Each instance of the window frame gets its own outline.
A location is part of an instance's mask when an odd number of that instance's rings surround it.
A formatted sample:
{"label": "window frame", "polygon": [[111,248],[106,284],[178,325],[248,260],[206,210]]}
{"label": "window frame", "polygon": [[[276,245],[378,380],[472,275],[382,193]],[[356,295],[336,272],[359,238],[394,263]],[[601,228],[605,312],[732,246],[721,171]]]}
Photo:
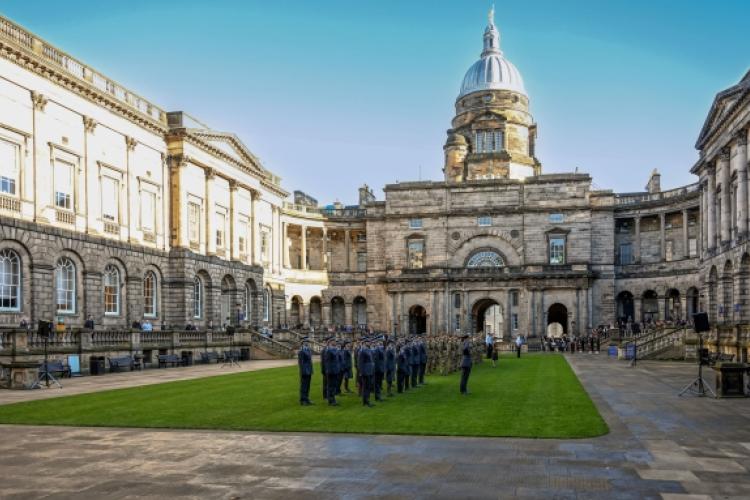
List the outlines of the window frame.
{"label": "window frame", "polygon": [[419,218],[409,218],[408,223],[409,230],[410,229],[423,229],[423,220],[420,216]]}
{"label": "window frame", "polygon": [[203,284],[202,280],[199,276],[195,276],[193,283],[193,319],[203,319],[203,300],[204,302]]}
{"label": "window frame", "polygon": [[[22,145],[19,143],[4,136],[0,136],[0,142],[8,144],[10,148],[15,150],[14,164],[10,173],[11,177],[7,177],[0,172],[0,195],[16,198],[20,197],[21,158]],[[2,185],[6,182],[13,185],[13,192],[5,191],[2,189]]]}
{"label": "window frame", "polygon": [[[54,195],[53,202],[56,209],[69,211],[71,212],[75,211],[75,178],[76,166],[75,162],[69,160],[58,156],[53,157],[53,174],[52,187]],[[68,187],[70,191],[68,194],[58,190],[57,167],[58,164],[67,166],[70,171],[70,185]],[[61,194],[66,201],[66,203],[62,205],[59,203]]]}
{"label": "window frame", "polygon": [[[58,259],[55,266],[54,278],[55,280],[55,315],[72,315],[76,314],[77,298],[77,267],[74,261],[66,255]],[[66,294],[65,301],[65,305],[69,304],[67,294],[70,294],[70,307],[65,309],[59,309],[60,303],[59,297],[61,292]],[[72,284],[70,288],[62,288],[59,286],[61,277],[64,281],[68,281]],[[72,273],[72,277],[58,275],[62,272]]]}
{"label": "window frame", "polygon": [[[109,264],[105,266],[102,283],[103,283],[104,311],[104,316],[119,316],[121,312],[121,282],[119,269],[113,264]],[[115,299],[112,301],[108,301],[108,288],[114,289],[114,294],[109,295]],[[116,281],[112,284],[107,281],[113,277]],[[114,310],[108,310],[109,305],[114,305]]]}
{"label": "window frame", "polygon": [[[195,201],[189,201],[187,202],[188,218],[187,222],[188,240],[189,243],[200,244],[201,236],[201,204]],[[193,218],[193,214],[194,210],[196,216],[194,221]],[[195,232],[195,240],[193,237],[193,232]]]}
{"label": "window frame", "polygon": [[[567,262],[567,233],[553,232],[547,234],[547,261],[549,265],[557,266],[558,265],[565,265]],[[561,262],[553,262],[553,241],[557,240],[561,240],[562,242]]]}
{"label": "window frame", "polygon": [[[426,260],[426,239],[422,236],[411,236],[406,239],[406,269],[424,269]],[[412,250],[411,245],[417,243],[421,243],[421,251],[420,264],[417,266],[413,265],[412,258]]]}
{"label": "window frame", "polygon": [[[147,271],[144,276],[143,285],[144,317],[149,318],[158,318],[158,280],[155,271]],[[150,290],[151,297],[149,302],[147,295],[147,284],[151,281],[151,292]],[[146,305],[151,304],[151,312],[147,312]]]}
{"label": "window frame", "polygon": [[[23,277],[22,260],[19,254],[11,248],[6,248],[0,249],[0,312],[7,312],[14,313],[21,312],[22,306],[23,292],[22,288],[23,284]],[[1,303],[7,299],[11,305],[15,300],[15,305],[5,306]],[[6,274],[10,274],[10,283],[6,283]],[[10,266],[10,272],[6,273],[6,265]],[[5,264],[6,260],[11,263]],[[5,294],[6,288],[9,293]],[[13,267],[17,268],[14,271]]]}
{"label": "window frame", "polygon": [[477,217],[477,225],[480,227],[491,227],[492,225],[492,217],[489,215],[482,215]]}

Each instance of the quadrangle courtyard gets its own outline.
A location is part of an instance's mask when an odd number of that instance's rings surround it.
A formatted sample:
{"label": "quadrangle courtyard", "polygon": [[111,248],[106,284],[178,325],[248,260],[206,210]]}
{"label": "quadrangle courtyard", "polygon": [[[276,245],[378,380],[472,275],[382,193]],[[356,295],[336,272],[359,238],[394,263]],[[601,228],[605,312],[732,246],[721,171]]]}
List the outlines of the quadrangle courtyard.
{"label": "quadrangle courtyard", "polygon": [[[0,425],[0,466],[4,472],[0,494],[1,498],[167,498],[172,497],[213,498],[505,498],[510,497],[565,498],[747,498],[750,494],[750,439],[749,400],[677,397],[679,390],[695,376],[696,366],[688,363],[642,362],[635,368],[601,355],[576,354],[565,357],[609,428],[607,435],[581,439],[540,439],[286,432],[189,430]],[[138,372],[99,378],[95,387],[88,378],[76,380],[59,393],[72,394],[178,379],[220,374],[216,366],[165,370],[146,379]],[[54,397],[56,389],[30,392],[2,392],[0,403]],[[286,362],[243,362],[242,370],[277,366]],[[496,371],[506,369],[518,360],[502,358]],[[470,398],[482,399],[482,387],[475,388]],[[709,383],[713,383],[712,373],[706,373]],[[431,385],[416,390],[431,391]]]}

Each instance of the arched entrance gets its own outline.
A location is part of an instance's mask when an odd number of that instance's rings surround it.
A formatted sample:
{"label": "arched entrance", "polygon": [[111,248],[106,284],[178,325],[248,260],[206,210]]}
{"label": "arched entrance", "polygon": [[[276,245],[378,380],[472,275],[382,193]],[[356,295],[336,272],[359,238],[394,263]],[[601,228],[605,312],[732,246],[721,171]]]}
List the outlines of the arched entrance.
{"label": "arched entrance", "polygon": [[495,337],[502,338],[504,331],[503,327],[504,321],[503,309],[494,299],[487,298],[476,301],[472,309],[472,332],[487,334],[491,334]]}
{"label": "arched entrance", "polygon": [[291,303],[289,319],[289,325],[293,328],[298,328],[301,326],[304,314],[303,311],[303,304],[302,300],[299,296],[295,296],[291,298]]}
{"label": "arched entrance", "polygon": [[222,326],[227,325],[235,325],[238,319],[239,311],[235,315],[233,307],[234,305],[234,298],[236,291],[236,286],[235,281],[232,276],[228,275],[223,277],[221,284],[220,309],[220,321]]}
{"label": "arched entrance", "polygon": [[427,319],[427,314],[425,308],[420,305],[414,305],[409,310],[409,335],[420,335],[426,333]]}
{"label": "arched entrance", "polygon": [[656,292],[652,290],[646,290],[642,296],[642,322],[645,323],[654,322],[658,320],[659,311],[658,296]]}
{"label": "arched entrance", "polygon": [[353,301],[353,322],[355,326],[363,328],[367,327],[367,303],[365,299],[361,296],[357,296]]}
{"label": "arched entrance", "polygon": [[617,320],[625,324],[629,321],[634,321],[634,299],[632,293],[628,291],[621,291],[617,297]]}
{"label": "arched entrance", "polygon": [[687,290],[686,298],[687,316],[688,321],[692,321],[693,317],[695,313],[699,312],[699,293],[696,287],[692,287]]}
{"label": "arched entrance", "polygon": [[343,298],[336,296],[331,301],[331,321],[333,325],[338,326],[343,326],[345,323],[345,304]]}
{"label": "arched entrance", "polygon": [[720,321],[734,321],[734,297],[733,274],[733,265],[731,260],[727,260],[724,267],[724,271],[721,277],[722,300]]}
{"label": "arched entrance", "polygon": [[549,308],[547,312],[547,336],[554,337],[558,337],[568,333],[568,314],[567,309],[563,304],[557,303],[553,303]]}
{"label": "arched entrance", "polygon": [[666,304],[666,308],[665,312],[666,320],[671,321],[676,321],[682,317],[682,309],[679,291],[675,289],[671,289],[667,291]]}
{"label": "arched entrance", "polygon": [[322,305],[320,297],[312,297],[309,304],[310,326],[313,327],[317,327],[321,325],[322,319]]}

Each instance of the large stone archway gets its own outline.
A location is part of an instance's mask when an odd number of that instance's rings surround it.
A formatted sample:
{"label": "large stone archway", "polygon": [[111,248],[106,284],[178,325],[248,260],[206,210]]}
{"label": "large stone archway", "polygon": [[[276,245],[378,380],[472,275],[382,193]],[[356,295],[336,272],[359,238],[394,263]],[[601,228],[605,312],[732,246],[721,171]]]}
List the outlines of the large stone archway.
{"label": "large stone archway", "polygon": [[549,308],[547,312],[547,323],[546,332],[547,336],[560,336],[568,333],[569,329],[568,322],[568,312],[567,307],[559,303],[554,303]]}
{"label": "large stone archway", "polygon": [[499,302],[491,298],[484,298],[476,301],[472,308],[472,333],[480,333],[485,334],[489,333],[496,337],[502,337],[504,330],[504,323],[505,319],[503,309]]}
{"label": "large stone archway", "polygon": [[420,335],[426,333],[427,327],[427,313],[425,308],[420,305],[414,305],[409,310],[409,328],[408,333],[411,335]]}

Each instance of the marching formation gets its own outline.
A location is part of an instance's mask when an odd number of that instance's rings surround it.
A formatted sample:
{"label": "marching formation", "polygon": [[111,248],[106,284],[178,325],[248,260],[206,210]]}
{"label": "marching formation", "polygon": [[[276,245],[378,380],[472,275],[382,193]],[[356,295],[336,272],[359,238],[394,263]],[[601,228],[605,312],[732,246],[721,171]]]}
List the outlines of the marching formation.
{"label": "marching formation", "polygon": [[[460,387],[460,394],[468,394],[468,382],[472,365],[482,361],[482,347],[470,340],[468,334],[461,337],[447,336],[394,338],[387,335],[363,337],[356,341],[340,341],[332,337],[327,339],[326,346],[320,351],[320,367],[322,376],[323,398],[331,406],[339,406],[336,397],[344,393],[354,393],[350,386],[352,378],[364,406],[373,407],[372,398],[377,402],[383,401],[383,392],[388,397],[394,397],[394,392],[399,393],[425,385],[424,375],[436,373],[447,375],[460,369],[462,373]],[[313,404],[310,399],[310,385],[313,373],[313,355],[306,336],[298,353],[298,363],[300,371],[300,404],[304,406]]]}

